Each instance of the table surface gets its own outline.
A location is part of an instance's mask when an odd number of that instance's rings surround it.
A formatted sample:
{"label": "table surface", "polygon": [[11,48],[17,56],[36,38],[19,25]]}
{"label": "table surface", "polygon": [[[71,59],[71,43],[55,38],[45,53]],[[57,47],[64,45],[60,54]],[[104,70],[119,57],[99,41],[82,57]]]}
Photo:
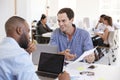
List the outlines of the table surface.
{"label": "table surface", "polygon": [[[120,75],[120,67],[118,66],[111,66],[100,64],[91,64],[80,62],[76,62],[78,63],[74,63],[70,65],[66,66],[64,66],[64,70],[68,72],[70,74],[71,78],[71,80],[119,80],[120,78],[119,73]],[[42,76],[38,77],[42,80],[55,80],[50,78],[44,77],[40,77]],[[92,69],[88,68],[90,66],[92,65],[96,68]],[[36,68],[37,71],[37,66],[35,66]],[[84,74],[79,74],[82,73]],[[57,80],[59,79],[54,79]]]}

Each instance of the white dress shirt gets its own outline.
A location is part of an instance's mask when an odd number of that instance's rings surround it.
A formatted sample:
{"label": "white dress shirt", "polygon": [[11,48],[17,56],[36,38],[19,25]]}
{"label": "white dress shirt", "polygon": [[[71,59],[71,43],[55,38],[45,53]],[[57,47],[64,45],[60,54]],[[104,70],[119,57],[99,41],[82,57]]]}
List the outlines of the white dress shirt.
{"label": "white dress shirt", "polygon": [[30,58],[29,54],[22,48],[18,45],[18,44],[13,38],[7,37],[5,38],[4,38],[2,42],[0,44],[0,80],[38,80],[38,77],[35,72],[34,64],[33,64],[31,59]]}

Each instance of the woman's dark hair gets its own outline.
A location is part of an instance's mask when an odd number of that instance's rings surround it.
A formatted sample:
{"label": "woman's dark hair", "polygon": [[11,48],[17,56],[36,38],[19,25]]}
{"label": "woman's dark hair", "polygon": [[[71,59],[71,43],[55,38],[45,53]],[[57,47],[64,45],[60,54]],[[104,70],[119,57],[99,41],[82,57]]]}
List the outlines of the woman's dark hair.
{"label": "woman's dark hair", "polygon": [[46,15],[44,14],[43,13],[40,20],[41,22],[41,20],[46,18]]}
{"label": "woman's dark hair", "polygon": [[41,24],[41,21],[47,17],[45,14],[42,14],[40,20],[39,22],[38,20],[37,26]]}
{"label": "woman's dark hair", "polygon": [[110,16],[106,16],[105,15],[104,20],[107,20],[109,25],[112,26],[112,18]]}
{"label": "woman's dark hair", "polygon": [[103,14],[99,17],[103,18],[107,15]]}

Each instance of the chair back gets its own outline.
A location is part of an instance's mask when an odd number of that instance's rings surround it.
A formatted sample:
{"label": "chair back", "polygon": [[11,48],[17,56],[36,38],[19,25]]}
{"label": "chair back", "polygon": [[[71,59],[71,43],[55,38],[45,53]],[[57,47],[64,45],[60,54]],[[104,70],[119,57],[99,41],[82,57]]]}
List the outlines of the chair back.
{"label": "chair back", "polygon": [[116,41],[117,30],[113,30],[115,31],[110,31],[109,34],[108,38],[108,42],[110,46],[110,47],[114,47],[116,45],[115,41]]}

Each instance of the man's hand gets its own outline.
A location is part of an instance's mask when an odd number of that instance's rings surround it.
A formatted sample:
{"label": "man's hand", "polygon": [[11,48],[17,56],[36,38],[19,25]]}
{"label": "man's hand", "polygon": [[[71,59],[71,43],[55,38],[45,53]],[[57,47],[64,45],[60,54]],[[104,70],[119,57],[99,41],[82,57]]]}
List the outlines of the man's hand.
{"label": "man's hand", "polygon": [[59,74],[58,79],[59,80],[70,80],[70,76],[67,72],[63,71],[65,72]]}
{"label": "man's hand", "polygon": [[95,53],[91,54],[85,57],[84,59],[89,63],[91,63],[95,61],[95,54],[93,54]]}
{"label": "man's hand", "polygon": [[76,55],[74,54],[70,54],[70,49],[66,49],[66,50],[59,53],[65,55],[66,60],[72,60],[76,58]]}
{"label": "man's hand", "polygon": [[36,47],[34,43],[30,42],[28,45],[28,48],[25,50],[30,54],[37,49],[36,48]]}

